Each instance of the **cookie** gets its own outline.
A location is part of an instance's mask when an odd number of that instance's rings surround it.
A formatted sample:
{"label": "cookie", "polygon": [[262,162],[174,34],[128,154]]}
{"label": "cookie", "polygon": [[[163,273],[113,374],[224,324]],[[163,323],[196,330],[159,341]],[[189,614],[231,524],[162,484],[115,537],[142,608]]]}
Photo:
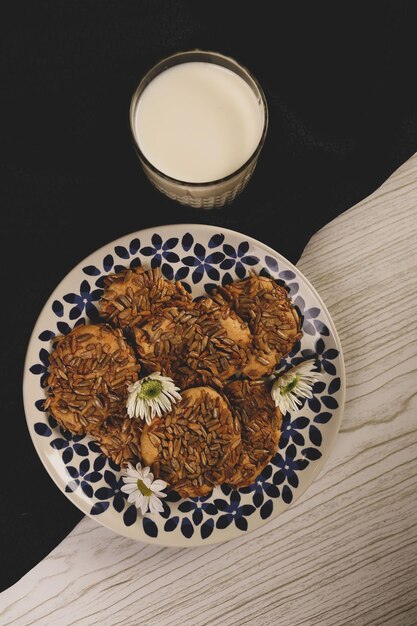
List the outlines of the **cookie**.
{"label": "cookie", "polygon": [[192,349],[195,343],[200,341],[200,331],[195,324],[199,314],[198,311],[192,308],[184,310],[173,307],[162,307],[143,324],[132,329],[138,355],[142,364],[148,372],[160,371],[163,375],[171,377],[182,388],[186,388],[185,382],[188,374],[184,375],[181,367],[185,367],[188,354]]}
{"label": "cookie", "polygon": [[110,418],[97,428],[91,431],[91,436],[96,440],[104,454],[112,459],[117,465],[121,465],[125,462],[130,461],[136,461],[141,459],[140,446],[140,441],[144,423],[142,420],[132,419],[126,416],[122,418]]}
{"label": "cookie", "polygon": [[173,411],[162,418],[155,418],[150,425],[145,425],[141,439],[141,451],[144,464],[151,466],[156,477],[164,480],[183,497],[194,497],[207,495],[216,485],[228,481],[234,472],[234,468],[239,457],[241,445],[240,426],[238,419],[234,419],[227,401],[212,388],[203,386],[182,391],[182,398]]}
{"label": "cookie", "polygon": [[295,344],[302,336],[300,318],[289,297],[285,288],[269,278],[253,276],[247,279],[218,288],[212,294],[213,299],[220,303],[227,303],[239,316],[243,321],[247,322],[253,337],[253,345],[252,352],[243,370],[243,374],[251,379],[257,379],[272,372],[276,365],[291,351]]}
{"label": "cookie", "polygon": [[146,270],[141,267],[138,267],[107,276],[105,280],[105,289],[100,302],[100,312],[102,317],[113,325],[123,328],[128,328],[142,323],[158,309],[164,306],[173,306],[177,305],[186,308],[192,301],[190,296],[180,282],[174,283],[165,279],[158,268]]}
{"label": "cookie", "polygon": [[204,298],[185,310],[174,307],[161,309],[145,323],[133,329],[138,353],[142,363],[149,371],[160,371],[165,375],[172,377],[178,386],[184,388],[208,383],[219,388],[223,387],[223,382],[241,371],[248,360],[251,335],[248,326],[226,305],[219,306],[209,298]]}
{"label": "cookie", "polygon": [[268,384],[261,381],[238,380],[230,383],[223,390],[230,403],[233,411],[240,421],[242,445],[239,458],[233,474],[229,479],[229,484],[237,488],[244,487],[252,484],[272,458],[276,454],[281,433],[282,415],[279,409],[275,407]]}
{"label": "cookie", "polygon": [[125,412],[128,386],[137,380],[140,367],[136,360],[133,350],[126,342],[120,329],[114,329],[106,325],[77,326],[67,335],[56,340],[50,358],[50,371],[48,379],[48,398],[45,405],[57,421],[67,430],[76,434],[83,434],[96,428],[111,416],[123,416]]}

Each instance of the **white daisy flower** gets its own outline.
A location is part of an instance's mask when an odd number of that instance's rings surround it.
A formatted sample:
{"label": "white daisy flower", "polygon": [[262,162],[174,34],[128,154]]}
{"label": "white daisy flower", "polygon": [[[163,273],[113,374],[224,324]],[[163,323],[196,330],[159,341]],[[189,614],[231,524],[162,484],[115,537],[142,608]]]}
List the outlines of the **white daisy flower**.
{"label": "white daisy flower", "polygon": [[159,479],[155,481],[149,467],[142,468],[141,464],[137,463],[136,468],[129,462],[126,467],[122,469],[124,485],[121,487],[121,491],[128,494],[128,502],[134,504],[136,508],[141,510],[143,516],[149,511],[151,513],[163,512],[163,506],[160,499],[167,496],[161,491],[167,487],[168,483]]}
{"label": "white daisy flower", "polygon": [[129,394],[126,405],[128,414],[130,418],[141,418],[146,420],[149,425],[155,416],[161,417],[163,413],[171,411],[172,407],[181,397],[179,393],[180,389],[175,386],[174,382],[171,378],[163,376],[158,372],[154,372],[131,385],[128,389]]}
{"label": "white daisy flower", "polygon": [[312,386],[321,378],[321,373],[314,369],[315,365],[314,361],[309,360],[299,365],[282,374],[278,374],[271,390],[271,395],[276,405],[284,415],[287,412],[296,411],[298,406],[302,406],[302,398],[312,398]]}

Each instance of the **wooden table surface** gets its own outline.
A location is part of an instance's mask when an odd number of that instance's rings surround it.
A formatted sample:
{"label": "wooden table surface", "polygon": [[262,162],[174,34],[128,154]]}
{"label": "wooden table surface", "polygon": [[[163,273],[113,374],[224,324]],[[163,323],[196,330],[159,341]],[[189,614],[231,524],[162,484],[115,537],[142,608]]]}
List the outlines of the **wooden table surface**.
{"label": "wooden table surface", "polygon": [[268,624],[337,626],[378,624],[417,625],[417,154],[389,178],[380,189],[317,233],[308,245],[298,266],[321,294],[332,315],[342,341],[347,370],[347,401],[340,434],[326,467],[300,500],[283,514],[255,532],[224,544],[192,549],[173,549],[144,545],[116,535],[89,518],[84,518],[69,536],[35,568],[1,596],[0,623],[18,625],[152,625],[205,625]]}

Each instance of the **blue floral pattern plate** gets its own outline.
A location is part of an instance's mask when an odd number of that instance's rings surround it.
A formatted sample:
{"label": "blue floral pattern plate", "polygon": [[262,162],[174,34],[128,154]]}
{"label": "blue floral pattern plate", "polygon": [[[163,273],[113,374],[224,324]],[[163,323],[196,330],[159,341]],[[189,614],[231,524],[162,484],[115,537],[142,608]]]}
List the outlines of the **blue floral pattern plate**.
{"label": "blue floral pattern plate", "polygon": [[[90,255],[66,276],[51,295],[37,321],[27,351],[23,386],[25,409],[29,431],[36,449],[49,474],[66,496],[82,511],[118,533],[138,540],[172,546],[193,546],[224,541],[254,530],[282,512],[304,492],[322,467],[331,450],[341,422],[345,392],[345,374],[340,342],[328,311],[314,289],[297,268],[272,249],[249,237],[234,231],[203,225],[173,225],[144,230],[118,239]],[[73,435],[63,430],[43,408],[51,339],[57,334],[67,334],[74,326],[98,320],[97,307],[106,274],[137,265],[159,267],[166,278],[180,281],[195,298],[209,292],[216,285],[245,278],[251,270],[285,284],[303,320],[303,338],[281,365],[284,370],[307,359],[314,359],[323,376],[314,386],[314,395],[294,414],[284,416],[282,436],[277,454],[252,486],[235,490],[226,485],[216,488],[209,497],[182,500],[175,492],[168,493],[161,514],[141,516],[121,491],[122,481],[119,467],[102,454],[97,444],[88,436]]]}

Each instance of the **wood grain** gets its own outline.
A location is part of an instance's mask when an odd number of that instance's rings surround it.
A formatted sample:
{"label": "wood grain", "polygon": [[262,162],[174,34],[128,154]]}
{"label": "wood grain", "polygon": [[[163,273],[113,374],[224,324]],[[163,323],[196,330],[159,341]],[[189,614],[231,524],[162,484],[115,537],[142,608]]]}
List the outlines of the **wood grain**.
{"label": "wood grain", "polygon": [[341,337],[347,368],[347,402],[340,435],[324,471],[298,502],[278,518],[256,532],[224,544],[195,549],[175,549],[151,547],[115,535],[86,517],[58,547],[12,588],[2,593],[0,624],[78,625],[216,625],[268,624],[337,626],[385,624],[403,626],[417,624],[417,185],[417,154],[399,169],[379,190],[317,233],[307,247],[298,266],[319,291],[332,314]]}

